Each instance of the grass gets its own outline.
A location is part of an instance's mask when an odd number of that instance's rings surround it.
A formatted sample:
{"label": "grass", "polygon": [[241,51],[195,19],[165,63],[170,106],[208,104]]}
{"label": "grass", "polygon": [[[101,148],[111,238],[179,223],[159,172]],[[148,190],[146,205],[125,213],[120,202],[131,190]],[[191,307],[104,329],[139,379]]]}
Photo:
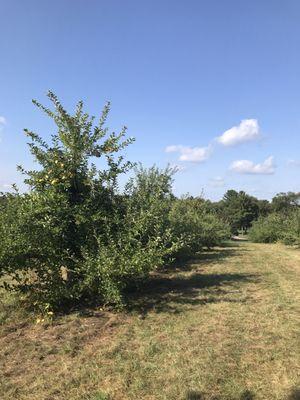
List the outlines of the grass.
{"label": "grass", "polygon": [[88,310],[56,318],[52,321],[36,324],[32,316],[23,314],[14,297],[3,294],[0,310],[0,399],[5,400],[12,399],[49,400],[67,399],[78,400],[134,400],[138,399],[151,400],[300,400],[299,357],[299,313],[300,295],[299,291],[300,251],[280,245],[253,244],[246,242],[236,242],[229,246],[204,253],[195,260],[155,274],[139,292],[130,297],[128,313],[115,313],[98,310]]}

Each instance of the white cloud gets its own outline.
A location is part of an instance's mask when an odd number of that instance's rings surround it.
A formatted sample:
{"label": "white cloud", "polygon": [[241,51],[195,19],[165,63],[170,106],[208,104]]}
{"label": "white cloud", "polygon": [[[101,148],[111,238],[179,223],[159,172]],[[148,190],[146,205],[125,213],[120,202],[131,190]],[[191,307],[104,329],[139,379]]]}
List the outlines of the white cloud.
{"label": "white cloud", "polygon": [[216,139],[221,144],[225,146],[233,146],[242,143],[255,140],[261,137],[260,130],[257,119],[246,119],[241,121],[241,122],[238,126],[234,126],[228,130],[223,133],[223,134]]}
{"label": "white cloud", "polygon": [[291,166],[293,166],[300,167],[300,160],[297,160],[291,159],[287,161],[287,164]]}
{"label": "white cloud", "polygon": [[224,179],[223,178],[218,176],[219,177],[217,177],[210,179],[210,186],[217,188],[218,187],[223,187],[225,183]]}
{"label": "white cloud", "polygon": [[247,160],[238,160],[233,162],[230,167],[231,170],[242,174],[273,174],[275,171],[274,157],[270,156],[264,161],[262,163],[256,164],[251,161]]}
{"label": "white cloud", "polygon": [[180,150],[178,149],[184,146],[176,145],[169,145],[171,146],[167,146],[165,150],[165,152],[169,153],[174,152],[176,152]]}
{"label": "white cloud", "polygon": [[[6,126],[6,121],[5,117],[4,117],[0,115],[0,134],[2,131],[5,124]],[[1,137],[0,139],[1,141]]]}
{"label": "white cloud", "polygon": [[210,156],[212,151],[211,146],[205,147],[191,147],[179,145],[170,145],[172,146],[167,146],[165,150],[167,153],[176,152],[180,153],[179,160],[182,161],[186,161],[199,163],[204,161],[208,159]]}

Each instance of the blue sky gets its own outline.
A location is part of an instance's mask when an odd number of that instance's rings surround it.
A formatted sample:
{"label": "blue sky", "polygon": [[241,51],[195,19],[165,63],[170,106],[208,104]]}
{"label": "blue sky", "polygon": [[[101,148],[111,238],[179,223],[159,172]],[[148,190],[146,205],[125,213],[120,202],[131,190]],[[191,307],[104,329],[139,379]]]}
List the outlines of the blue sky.
{"label": "blue sky", "polygon": [[0,29],[0,190],[5,190],[11,182],[20,183],[22,178],[16,171],[16,164],[32,167],[22,129],[29,128],[48,138],[54,129],[49,120],[31,104],[32,97],[47,104],[45,94],[48,89],[54,90],[68,109],[72,109],[78,100],[84,99],[87,110],[94,114],[98,114],[106,100],[111,100],[112,109],[108,125],[115,130],[126,124],[129,135],[136,136],[136,141],[127,152],[127,158],[149,165],[155,163],[162,167],[169,163],[180,166],[173,186],[176,194],[190,193],[218,200],[227,189],[244,190],[260,198],[270,198],[279,191],[300,191],[300,2],[296,0],[211,1],[191,0],[111,1],[93,0],[1,0]]}

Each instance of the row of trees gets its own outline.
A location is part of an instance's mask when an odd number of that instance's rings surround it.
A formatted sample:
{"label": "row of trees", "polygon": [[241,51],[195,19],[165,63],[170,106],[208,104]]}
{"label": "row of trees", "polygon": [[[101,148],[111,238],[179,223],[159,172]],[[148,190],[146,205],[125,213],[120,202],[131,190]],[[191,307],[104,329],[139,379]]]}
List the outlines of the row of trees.
{"label": "row of trees", "polygon": [[298,220],[296,216],[300,206],[300,193],[289,192],[287,193],[278,193],[270,202],[267,200],[260,200],[253,196],[249,195],[243,191],[238,192],[234,190],[228,190],[224,195],[222,200],[214,203],[208,202],[209,206],[218,214],[219,218],[229,225],[232,234],[244,233],[245,234],[254,232],[253,225],[258,226],[261,221],[265,221],[270,220],[276,216],[280,219],[291,219],[291,221]]}
{"label": "row of trees", "polygon": [[[17,191],[0,196],[0,282],[6,289],[20,292],[25,300],[44,308],[56,309],[78,303],[97,302],[124,305],[126,291],[137,285],[148,276],[151,271],[177,258],[193,255],[204,247],[211,247],[219,244],[231,235],[250,230],[252,240],[269,242],[282,239],[290,243],[296,243],[300,235],[299,193],[278,194],[271,202],[260,200],[243,192],[227,191],[221,201],[213,203],[202,198],[184,197],[178,200],[172,193],[173,168],[161,170],[155,167],[147,169],[124,160],[122,151],[133,142],[133,138],[126,138],[126,127],[119,134],[109,132],[105,125],[110,108],[110,104],[106,105],[98,121],[83,111],[83,102],[79,102],[73,115],[67,112],[53,93],[49,92],[48,96],[54,106],[52,110],[35,101],[35,105],[44,112],[55,122],[57,130],[49,144],[33,131],[25,130],[30,150],[35,160],[39,165],[38,169],[27,171],[19,166],[29,190],[22,194]],[[118,177],[133,169],[134,173],[121,192],[118,187]]]}
{"label": "row of trees", "polygon": [[300,244],[300,192],[296,193],[295,192],[281,193],[277,194],[270,202],[266,200],[260,200],[241,191],[237,192],[233,190],[229,190],[225,194],[222,200],[217,203],[212,203],[212,205],[217,211],[219,217],[229,224],[232,234],[236,234],[240,232],[249,233],[249,239],[255,242],[259,242],[270,243],[280,241],[290,245]]}
{"label": "row of trees", "polygon": [[270,243],[280,241],[290,245],[300,245],[300,193],[288,192],[290,193],[281,193],[274,197],[271,204],[271,211],[265,216],[261,216],[255,221],[253,223],[252,227],[249,232],[249,237],[252,241],[257,242]]}
{"label": "row of trees", "polygon": [[[126,127],[118,134],[109,132],[105,125],[110,106],[106,105],[98,122],[83,111],[83,102],[79,102],[73,116],[67,112],[52,92],[47,94],[53,105],[53,110],[35,102],[36,106],[45,112],[56,124],[57,130],[49,144],[35,133],[25,129],[32,155],[39,165],[39,169],[26,171],[19,165],[19,169],[25,176],[25,182],[29,187],[28,192],[3,195],[0,202],[0,278],[6,289],[20,292],[25,300],[46,309],[57,309],[77,303],[99,302],[120,305],[124,304],[124,296],[127,291],[147,277],[152,270],[170,262],[175,258],[188,255],[217,244],[229,236],[229,229],[218,216],[217,212],[201,199],[176,199],[172,192],[172,178],[174,171],[169,168],[161,170],[155,167],[146,169],[124,160],[120,152],[134,141],[126,138]],[[135,167],[135,175],[128,182],[122,192],[118,189],[118,177]]]}

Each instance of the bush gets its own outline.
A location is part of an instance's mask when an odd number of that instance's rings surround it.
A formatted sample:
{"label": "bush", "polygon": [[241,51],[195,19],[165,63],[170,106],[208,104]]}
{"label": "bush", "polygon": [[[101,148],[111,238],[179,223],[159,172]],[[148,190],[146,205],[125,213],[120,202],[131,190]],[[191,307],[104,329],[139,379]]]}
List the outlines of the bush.
{"label": "bush", "polygon": [[[58,309],[80,303],[100,302],[122,306],[124,292],[147,277],[151,271],[167,262],[180,253],[191,253],[217,244],[228,235],[226,227],[210,212],[203,200],[176,200],[172,193],[172,176],[175,171],[170,168],[161,170],[156,167],[145,169],[139,166],[126,186],[123,195],[118,190],[118,176],[132,168],[132,164],[124,161],[118,153],[134,140],[124,139],[126,128],[120,134],[110,133],[104,126],[109,110],[109,103],[104,109],[98,123],[94,125],[94,118],[83,112],[83,104],[79,102],[73,115],[67,113],[55,95],[49,91],[48,96],[54,106],[54,111],[34,102],[41,109],[55,121],[57,128],[50,145],[35,133],[24,130],[30,140],[29,145],[31,153],[40,166],[39,170],[27,171],[20,167],[20,171],[26,175],[25,183],[30,187],[28,193],[0,196],[0,276],[6,289],[21,292],[30,302],[44,309]],[[104,158],[103,169],[98,169],[92,160]]]}
{"label": "bush", "polygon": [[287,219],[285,227],[287,228],[283,230],[282,236],[282,240],[285,244],[292,245],[300,245],[300,210],[298,209],[290,213],[289,217]]}
{"label": "bush", "polygon": [[122,295],[127,288],[138,285],[141,281],[148,277],[149,273],[169,261],[180,244],[179,239],[172,236],[168,215],[173,195],[171,186],[173,170],[168,168],[160,171],[156,166],[146,170],[141,166],[135,169],[135,176],[126,184],[125,194],[122,198],[122,205],[123,215],[111,231],[109,221],[108,224],[106,244],[103,247],[103,238],[99,237],[98,244],[98,249],[95,255],[91,256],[87,253],[85,264],[86,278],[84,282],[85,290],[90,293],[90,297],[96,293],[103,301],[123,303]]}
{"label": "bush", "polygon": [[266,217],[262,217],[253,223],[253,225],[249,232],[249,237],[251,241],[262,243],[273,243],[278,241],[282,241],[286,244],[300,244],[300,210],[293,210],[289,214],[275,213],[270,214]]}
{"label": "bush", "polygon": [[183,256],[188,256],[200,251],[205,247],[209,248],[221,244],[222,241],[230,237],[230,230],[228,226],[218,218],[218,216],[208,209],[206,202],[202,199],[195,199],[184,198],[174,201],[170,213],[170,220],[174,236],[182,239],[182,243],[180,248],[178,251],[178,255]]}
{"label": "bush", "polygon": [[[56,123],[58,131],[52,138],[51,146],[34,133],[24,131],[31,140],[29,144],[32,154],[41,166],[40,171],[26,171],[20,166],[21,171],[28,176],[25,181],[31,188],[27,194],[11,196],[8,202],[1,202],[0,223],[1,242],[0,247],[0,274],[8,278],[5,284],[6,288],[28,294],[30,301],[48,307],[57,308],[83,301],[121,302],[122,291],[129,283],[143,278],[154,268],[161,264],[170,252],[172,245],[161,219],[170,196],[170,176],[153,169],[148,174],[143,170],[128,184],[125,197],[117,192],[117,177],[131,167],[130,163],[123,163],[123,157],[114,157],[115,153],[127,146],[132,140],[123,140],[125,129],[119,135],[107,133],[107,129],[103,127],[110,107],[105,107],[99,123],[93,127],[93,119],[82,111],[82,103],[78,104],[75,114],[71,115],[66,112],[54,94],[48,93],[54,105],[54,112],[35,102],[37,106],[46,112]],[[90,161],[91,157],[105,157],[107,164],[107,170],[98,170]]]}
{"label": "bush", "polygon": [[257,221],[253,222],[251,229],[249,231],[249,239],[253,241],[253,242],[270,243],[276,242],[280,239],[281,229],[284,223],[283,217],[279,214],[272,213],[266,217],[260,217]]}

